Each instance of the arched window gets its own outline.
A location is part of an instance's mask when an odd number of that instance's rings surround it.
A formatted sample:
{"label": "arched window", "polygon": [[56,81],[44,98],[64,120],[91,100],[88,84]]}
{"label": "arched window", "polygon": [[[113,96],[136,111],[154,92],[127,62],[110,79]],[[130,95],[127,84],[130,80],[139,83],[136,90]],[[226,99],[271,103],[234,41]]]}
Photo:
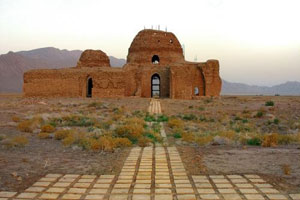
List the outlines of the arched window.
{"label": "arched window", "polygon": [[86,95],[88,98],[92,97],[92,93],[93,83],[92,78],[88,78],[87,81],[87,95]]}
{"label": "arched window", "polygon": [[152,58],[152,63],[155,64],[159,64],[159,60],[160,62],[158,55],[154,55]]}
{"label": "arched window", "polygon": [[199,96],[199,91],[198,87],[195,87],[194,90],[194,95]]}
{"label": "arched window", "polygon": [[151,78],[151,97],[160,97],[160,76],[158,74],[154,74]]}

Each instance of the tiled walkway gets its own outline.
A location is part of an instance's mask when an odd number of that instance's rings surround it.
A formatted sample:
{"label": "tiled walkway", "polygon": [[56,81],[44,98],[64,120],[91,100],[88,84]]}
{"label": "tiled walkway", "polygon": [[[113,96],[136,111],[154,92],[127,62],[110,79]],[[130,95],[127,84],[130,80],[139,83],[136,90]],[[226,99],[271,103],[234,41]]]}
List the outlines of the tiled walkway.
{"label": "tiled walkway", "polygon": [[[21,193],[9,192],[0,191],[0,200],[35,199],[60,199],[71,200],[75,199],[98,200],[104,199],[111,200],[188,200],[196,199],[213,200],[219,199],[226,200],[300,200],[300,194],[288,194],[278,191],[274,187],[259,176],[254,174],[236,175],[189,175],[185,169],[176,147],[166,147],[159,146],[155,147],[147,147],[143,148],[137,147],[133,147],[119,175],[103,175],[99,176],[91,175],[65,174],[49,174],[45,176]],[[153,114],[160,110],[160,102],[156,100],[152,105],[156,107]]]}

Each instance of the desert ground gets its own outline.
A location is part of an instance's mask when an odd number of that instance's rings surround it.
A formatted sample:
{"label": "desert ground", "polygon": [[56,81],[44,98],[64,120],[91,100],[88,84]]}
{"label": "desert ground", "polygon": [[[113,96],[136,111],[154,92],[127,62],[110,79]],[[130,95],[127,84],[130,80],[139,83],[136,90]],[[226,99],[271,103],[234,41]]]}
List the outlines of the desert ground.
{"label": "desert ground", "polygon": [[138,146],[165,146],[166,142],[159,134],[160,126],[164,126],[167,136],[168,145],[177,147],[188,174],[194,175],[225,174],[258,174],[272,184],[276,189],[289,193],[300,193],[300,97],[270,96],[222,96],[218,98],[205,98],[198,100],[182,100],[160,99],[162,114],[155,116],[148,113],[150,99],[144,98],[87,99],[83,98],[24,98],[20,95],[2,94],[0,98],[0,191],[12,191],[21,192],[45,175],[50,173],[69,174],[118,174],[131,149]]}

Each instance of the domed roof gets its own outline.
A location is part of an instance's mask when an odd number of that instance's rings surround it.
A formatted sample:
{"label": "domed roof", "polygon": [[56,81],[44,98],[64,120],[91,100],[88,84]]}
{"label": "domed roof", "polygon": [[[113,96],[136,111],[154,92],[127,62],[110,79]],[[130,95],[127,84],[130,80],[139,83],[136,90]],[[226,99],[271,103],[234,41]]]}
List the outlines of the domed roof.
{"label": "domed roof", "polygon": [[127,63],[134,63],[147,64],[153,63],[158,64],[168,64],[173,63],[180,62],[184,61],[183,51],[181,45],[176,37],[173,33],[163,31],[146,29],[139,32],[134,39],[131,44],[127,58]]}
{"label": "domed roof", "polygon": [[81,55],[79,60],[77,64],[77,67],[110,67],[110,62],[108,57],[103,51],[99,50],[85,50]]}

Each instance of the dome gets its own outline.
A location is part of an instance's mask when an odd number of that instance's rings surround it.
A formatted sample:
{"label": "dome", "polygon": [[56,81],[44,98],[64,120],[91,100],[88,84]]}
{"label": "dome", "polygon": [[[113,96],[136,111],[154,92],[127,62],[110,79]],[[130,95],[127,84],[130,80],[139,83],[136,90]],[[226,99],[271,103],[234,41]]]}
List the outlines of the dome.
{"label": "dome", "polygon": [[184,61],[183,51],[181,45],[176,37],[173,33],[169,32],[162,31],[156,30],[150,30],[146,29],[139,32],[136,36],[132,42],[130,47],[127,58],[127,63],[150,64],[159,64],[166,65],[172,63],[180,62]]}
{"label": "dome", "polygon": [[109,58],[103,51],[99,50],[85,50],[81,55],[79,60],[77,64],[77,67],[110,67],[110,63]]}

